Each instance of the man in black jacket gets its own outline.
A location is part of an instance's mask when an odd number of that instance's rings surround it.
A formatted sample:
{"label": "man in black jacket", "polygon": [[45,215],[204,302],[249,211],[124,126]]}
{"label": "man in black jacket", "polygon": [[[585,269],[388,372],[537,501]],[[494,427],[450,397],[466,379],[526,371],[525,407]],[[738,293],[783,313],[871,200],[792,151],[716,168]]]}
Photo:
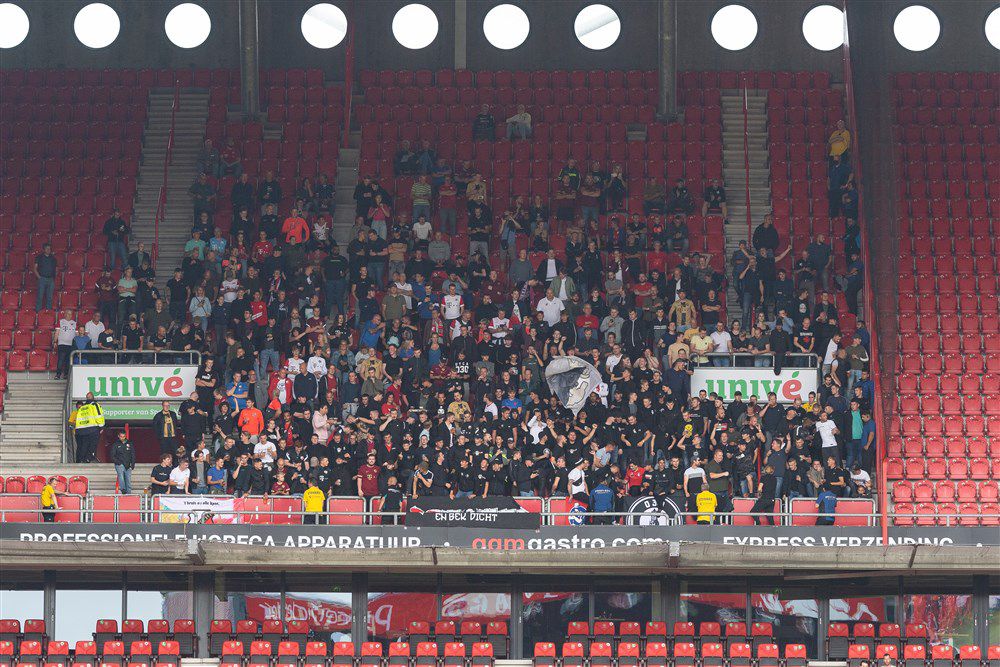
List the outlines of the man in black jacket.
{"label": "man in black jacket", "polygon": [[785,363],[787,353],[791,343],[791,336],[778,324],[771,332],[769,338],[769,346],[774,358],[774,374],[779,376]]}
{"label": "man in black jacket", "polygon": [[130,494],[132,490],[131,481],[131,474],[135,467],[136,461],[134,447],[127,437],[126,432],[123,430],[118,433],[118,440],[112,444],[110,455],[117,475],[118,490],[120,494]]}
{"label": "man in black jacket", "polygon": [[317,375],[322,376],[318,371],[316,375],[306,372],[301,372],[296,375],[293,384],[293,391],[296,399],[303,397],[311,407],[320,395],[320,384]]}
{"label": "man in black jacket", "polygon": [[162,410],[155,415],[152,422],[152,428],[160,444],[161,453],[173,453],[177,446],[177,438],[181,429],[180,420],[176,413],[171,410],[169,402],[165,401],[162,404]]}
{"label": "man in black jacket", "polygon": [[269,493],[271,485],[270,474],[268,470],[263,467],[263,463],[261,459],[255,459],[252,466],[248,474],[248,495],[255,496],[263,496]]}

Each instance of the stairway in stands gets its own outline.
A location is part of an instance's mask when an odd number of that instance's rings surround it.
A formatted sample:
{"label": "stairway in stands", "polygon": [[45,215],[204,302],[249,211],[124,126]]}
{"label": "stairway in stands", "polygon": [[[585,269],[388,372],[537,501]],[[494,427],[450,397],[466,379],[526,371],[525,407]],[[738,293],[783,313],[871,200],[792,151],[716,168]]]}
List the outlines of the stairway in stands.
{"label": "stairway in stands", "polygon": [[[354,189],[360,178],[359,170],[361,138],[360,125],[357,120],[352,120],[352,127],[345,130],[348,134],[348,147],[342,147],[339,151],[336,180],[335,210],[333,215],[332,228],[333,237],[341,246],[342,253],[346,253],[346,245],[351,239],[351,231],[354,225],[355,203],[353,196]],[[352,101],[352,107],[363,103],[363,96],[355,95]]]}
{"label": "stairway in stands", "polygon": [[[159,261],[157,265],[157,283],[161,291],[172,274],[172,269],[180,264],[184,246],[189,238],[193,220],[193,208],[188,191],[196,176],[197,156],[203,142],[208,114],[209,92],[201,89],[183,88],[179,96],[179,104],[175,117],[174,145],[167,175],[168,185],[164,219],[160,221],[159,236]],[[142,162],[140,167],[133,225],[134,240],[145,242],[147,250],[151,249],[155,234],[155,216],[162,182],[172,115],[173,91],[164,87],[150,90],[147,113],[147,124],[143,139]]]}
{"label": "stairway in stands", "polygon": [[0,427],[0,466],[6,475],[11,474],[11,468],[30,464],[40,468],[62,462],[62,437],[65,413],[63,409],[66,387],[66,382],[53,379],[51,372],[13,373],[9,375],[3,417]]}
{"label": "stairway in stands", "polygon": [[[27,478],[33,475],[61,475],[69,478],[80,474],[88,478],[90,494],[114,493],[117,481],[114,467],[110,463],[76,464],[71,461],[76,448],[71,436],[66,448],[70,462],[64,462],[62,440],[66,414],[64,410],[66,382],[53,379],[48,371],[10,374],[4,410],[0,424],[0,470],[5,477],[20,476]],[[133,472],[133,491],[139,493],[147,486],[153,464],[139,464]],[[38,406],[47,406],[43,411]]]}
{"label": "stairway in stands", "polygon": [[[744,131],[743,94],[741,90],[722,90],[723,160],[723,170],[728,201],[729,223],[725,228],[727,261],[738,248],[739,241],[749,241],[749,232],[746,222],[747,218],[746,165],[744,150]],[[753,228],[761,223],[765,215],[771,211],[769,162],[767,136],[767,91],[750,89],[748,93],[747,104],[748,110],[747,119],[750,197],[749,206]],[[730,320],[741,312],[739,301],[735,289],[735,281],[731,280],[727,297]]]}

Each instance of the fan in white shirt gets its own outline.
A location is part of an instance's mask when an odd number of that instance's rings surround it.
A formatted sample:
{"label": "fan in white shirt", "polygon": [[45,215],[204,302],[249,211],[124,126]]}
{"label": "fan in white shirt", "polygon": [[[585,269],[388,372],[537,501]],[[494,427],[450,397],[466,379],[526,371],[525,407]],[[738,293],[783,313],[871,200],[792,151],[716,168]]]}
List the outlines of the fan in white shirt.
{"label": "fan in white shirt", "polygon": [[491,319],[490,328],[492,334],[492,338],[497,341],[502,341],[508,334],[510,327],[510,319],[504,316],[504,310],[499,310],[498,315]]}
{"label": "fan in white shirt", "polygon": [[460,317],[462,313],[462,309],[463,301],[462,296],[456,293],[449,293],[442,296],[443,314],[445,320],[454,320]]}
{"label": "fan in white shirt", "polygon": [[546,296],[540,299],[536,307],[537,311],[542,312],[544,319],[549,326],[553,326],[560,321],[560,314],[565,308],[563,301],[555,296],[552,289],[546,290]]}
{"label": "fan in white shirt", "polygon": [[712,332],[710,337],[714,344],[714,352],[727,354],[731,352],[732,348],[731,344],[732,338],[729,332],[724,329],[724,325],[720,322],[718,323],[716,331]]}
{"label": "fan in white shirt", "polygon": [[327,364],[326,359],[318,354],[315,354],[309,358],[306,367],[307,372],[314,373],[318,371],[324,376],[327,372]]}

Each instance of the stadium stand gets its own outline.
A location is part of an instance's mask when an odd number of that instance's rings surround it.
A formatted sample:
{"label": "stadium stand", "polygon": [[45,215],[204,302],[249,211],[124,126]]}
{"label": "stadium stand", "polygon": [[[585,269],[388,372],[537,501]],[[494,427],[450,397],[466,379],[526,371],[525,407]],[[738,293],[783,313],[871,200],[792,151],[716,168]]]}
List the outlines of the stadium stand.
{"label": "stadium stand", "polygon": [[897,203],[903,233],[899,243],[897,411],[888,445],[887,469],[898,525],[998,525],[997,458],[997,396],[1000,389],[1000,314],[998,307],[996,224],[1000,204],[996,184],[1000,178],[997,121],[997,73],[980,72],[928,73],[898,73],[895,78],[895,116],[900,170]]}
{"label": "stadium stand", "polygon": [[[231,200],[252,202],[250,223],[239,223],[246,236],[231,238],[230,212],[224,204],[215,207],[209,228],[202,230],[210,242],[193,240],[184,248],[207,253],[207,260],[184,259],[181,281],[167,290],[167,320],[146,304],[134,306],[140,329],[120,331],[127,346],[144,326],[143,348],[192,346],[217,352],[234,352],[223,339],[232,328],[240,346],[254,355],[268,329],[267,318],[274,315],[272,352],[239,369],[269,381],[252,382],[254,399],[280,422],[266,432],[277,448],[280,429],[294,425],[287,408],[295,396],[309,391],[300,363],[308,358],[308,369],[330,369],[309,400],[350,421],[349,439],[355,437],[356,411],[409,403],[461,415],[465,405],[478,412],[491,392],[497,416],[527,417],[526,404],[544,396],[540,366],[552,353],[547,343],[560,341],[604,366],[606,356],[591,350],[611,331],[618,335],[632,372],[684,395],[685,369],[692,363],[708,363],[702,354],[715,348],[714,323],[733,350],[761,349],[777,308],[790,302],[767,301],[755,314],[756,331],[727,333],[725,237],[722,216],[714,210],[700,216],[697,193],[721,174],[721,92],[748,85],[769,91],[771,102],[770,122],[778,129],[770,147],[776,151],[786,140],[791,170],[775,176],[775,203],[790,202],[789,212],[776,210],[782,220],[777,238],[791,250],[823,248],[835,258],[833,273],[844,270],[849,248],[817,236],[834,232],[835,209],[824,216],[819,201],[822,168],[821,130],[839,116],[841,103],[826,74],[803,72],[686,72],[680,87],[688,108],[683,123],[658,123],[653,115],[655,72],[632,71],[367,71],[359,75],[365,101],[353,109],[361,136],[361,174],[379,179],[367,194],[382,192],[392,204],[384,221],[377,207],[365,207],[365,186],[356,190],[362,222],[373,236],[359,246],[356,238],[347,248],[347,257],[330,255],[329,202],[299,179],[322,173],[336,179],[335,153],[343,136],[342,90],[324,83],[318,70],[273,70],[265,73],[268,123],[230,122],[225,109],[238,95],[235,72],[220,70],[111,74],[161,86],[166,80],[211,90],[206,137],[236,155],[245,174],[277,171],[280,192],[267,195],[277,205],[278,217],[260,223],[268,239],[253,245],[258,203],[264,203],[264,180],[257,180],[257,193]],[[459,207],[457,234],[449,238],[446,255],[432,262],[416,254],[434,245],[416,236],[406,213],[412,210],[416,171],[433,172],[435,189],[443,170],[458,179],[463,169],[484,175],[486,215],[481,223],[468,223],[475,206]],[[674,479],[690,463],[685,453],[680,468],[654,474],[652,460],[624,449],[611,483],[631,492],[670,494],[681,508],[694,510],[694,493],[684,494]],[[775,494],[817,496],[830,479],[845,479],[834,495],[870,494],[873,488],[866,473],[836,468],[851,457],[813,479],[806,476],[807,465],[800,466],[798,478]],[[224,362],[204,371],[215,387],[199,393],[198,403],[208,418],[199,426],[204,431],[214,417],[227,435],[239,435],[232,418],[245,409],[244,399],[225,399],[224,386],[217,373]],[[839,330],[852,334],[853,319],[841,292],[830,303],[817,299],[816,351],[821,353]],[[665,407],[662,394],[648,393],[659,416],[639,422],[637,434],[663,430],[673,436],[663,453],[680,453],[673,430],[681,402]],[[530,140],[504,141],[504,118],[520,105],[529,107],[534,118]],[[753,423],[745,427],[744,418],[763,415],[762,409],[752,405],[746,411],[709,417],[713,430],[736,428],[749,433],[750,452],[758,447]],[[52,345],[44,330],[56,325],[54,313],[34,322],[37,333],[10,332],[18,352],[38,355],[33,343]],[[235,173],[222,174],[214,149],[206,148],[199,160],[214,173],[207,186],[224,197],[234,190]],[[569,492],[553,486],[560,477],[552,461],[545,461],[539,475],[524,477],[537,497]],[[585,181],[592,170],[598,195],[566,207],[555,175],[570,177],[568,192],[577,198],[575,178]],[[726,483],[713,489],[725,499],[720,508],[745,512],[758,505],[743,498],[757,491]],[[134,516],[134,503],[96,499],[88,507],[98,521]],[[399,147],[402,141],[430,141],[432,163],[401,165]],[[340,511],[367,507],[331,498],[357,490],[336,482],[339,468],[334,467],[323,489]],[[841,390],[857,383],[845,357],[826,367]],[[817,506],[795,501],[806,516],[790,520],[781,496],[773,505],[779,522],[811,522]],[[506,476],[494,479],[493,489],[512,494],[527,466],[513,465]],[[237,493],[282,495],[284,487],[273,487],[275,467],[268,461],[264,483]],[[536,313],[549,285],[560,291],[550,303],[574,314],[561,320],[556,310]],[[284,469],[288,494],[304,492],[307,475]],[[492,136],[474,135],[483,104],[494,118]],[[273,278],[276,246],[283,246],[292,259],[284,274]],[[614,370],[609,388],[610,408],[623,408],[626,397],[619,389]],[[850,415],[846,401],[835,401],[834,419],[845,433]],[[505,341],[517,338],[510,351],[535,349],[536,357],[506,358]],[[130,302],[101,312],[110,321],[134,311]],[[817,416],[801,409],[796,422],[810,441],[810,424]],[[624,174],[619,187],[600,165],[623,164]],[[836,514],[870,513],[870,505],[843,503]],[[425,281],[415,286],[408,277],[393,285],[395,272],[422,273]],[[806,304],[780,328],[796,327],[812,307]],[[223,315],[234,304],[251,312],[249,321]],[[430,469],[442,480],[469,474],[437,468],[433,460]],[[89,249],[88,271],[101,266],[102,249]],[[512,209],[516,224],[493,219],[503,206]],[[324,336],[299,338],[304,328],[325,325]],[[391,371],[367,387],[368,372],[387,366]],[[414,365],[410,349],[421,346],[429,362]],[[79,285],[89,302],[74,298],[83,316],[95,296]],[[453,303],[446,294],[449,281],[466,294]],[[566,453],[567,471],[575,466],[579,454],[573,446]],[[495,368],[477,380],[483,354]],[[328,437],[342,429],[328,421],[318,427]],[[300,342],[300,356],[294,356],[285,330]],[[614,433],[636,429],[622,415]],[[863,349],[844,337],[841,354]],[[626,480],[627,464],[634,455],[638,473]],[[292,206],[303,207],[307,221],[289,216]],[[527,382],[515,382],[525,365],[533,371]],[[857,411],[872,401],[862,386]],[[703,438],[701,457],[708,462],[712,445]],[[371,250],[382,247],[389,253],[389,265]],[[472,249],[485,253],[466,262],[462,256]],[[384,493],[381,486],[360,492],[367,497]],[[757,516],[733,517],[736,523],[757,522]],[[230,414],[216,415],[216,406],[229,403]],[[638,316],[634,324],[623,317],[634,306]],[[761,281],[770,294],[772,277],[762,273]],[[200,315],[190,328],[183,326],[188,314]],[[621,309],[622,321],[607,312],[615,304]],[[321,280],[315,280],[306,265],[318,266]],[[232,473],[237,457],[232,452],[225,465]],[[803,166],[808,166],[809,181],[797,180]],[[692,298],[674,304],[682,288]],[[683,369],[671,368],[683,349]],[[303,307],[299,317],[282,303]],[[490,372],[506,385],[492,387]],[[628,133],[635,126],[645,127],[645,135]],[[298,250],[291,238],[309,240]],[[288,290],[292,302],[280,300],[279,293]],[[340,340],[347,343],[347,356],[338,350]],[[611,268],[607,282],[595,277]],[[432,195],[429,213],[441,202]],[[17,363],[7,367],[15,372],[27,367]],[[471,476],[465,483],[474,491],[477,483]],[[463,392],[462,400],[453,400],[456,387]],[[598,245],[588,250],[585,234]],[[671,223],[664,218],[679,213],[683,215]],[[212,319],[210,302],[220,306]],[[166,325],[167,333],[154,332],[158,325]],[[600,480],[590,471],[591,487]],[[204,485],[205,469],[195,483]],[[566,279],[557,275],[564,262]],[[799,96],[799,86],[813,86]],[[785,474],[783,461],[775,477]],[[221,449],[223,437],[211,444]],[[523,250],[527,258],[512,259]],[[527,199],[538,197],[532,209]],[[697,431],[707,439],[707,427]]]}

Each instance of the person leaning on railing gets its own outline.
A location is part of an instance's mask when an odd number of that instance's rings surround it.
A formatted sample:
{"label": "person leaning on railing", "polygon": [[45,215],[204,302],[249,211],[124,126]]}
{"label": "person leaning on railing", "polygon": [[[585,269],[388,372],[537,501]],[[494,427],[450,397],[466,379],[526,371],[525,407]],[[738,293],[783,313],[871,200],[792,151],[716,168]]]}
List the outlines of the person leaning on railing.
{"label": "person leaning on railing", "polygon": [[57,491],[54,486],[57,477],[50,477],[40,492],[40,498],[41,514],[44,522],[54,522],[56,513],[58,509],[58,503],[57,496],[62,494]]}

